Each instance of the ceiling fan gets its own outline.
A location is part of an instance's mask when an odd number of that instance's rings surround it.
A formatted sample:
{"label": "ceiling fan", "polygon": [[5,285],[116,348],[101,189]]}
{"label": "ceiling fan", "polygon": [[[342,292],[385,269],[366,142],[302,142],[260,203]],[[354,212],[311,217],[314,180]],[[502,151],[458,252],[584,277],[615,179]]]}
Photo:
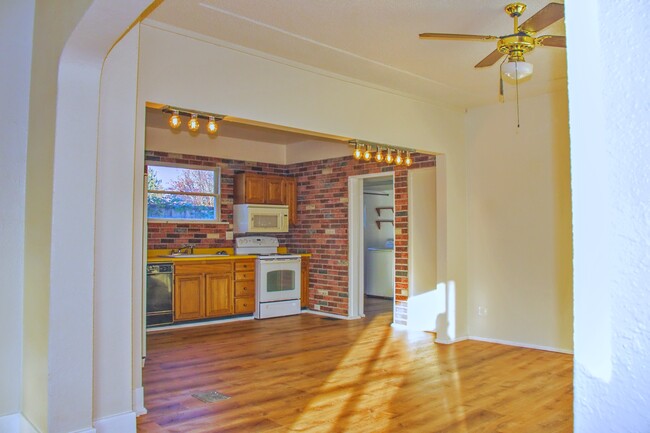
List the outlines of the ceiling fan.
{"label": "ceiling fan", "polygon": [[503,75],[514,80],[518,81],[532,74],[533,70],[532,64],[525,62],[524,55],[539,46],[560,47],[566,47],[565,36],[544,35],[535,37],[536,33],[564,17],[564,4],[552,2],[548,4],[519,26],[518,20],[525,10],[527,5],[520,3],[513,3],[506,6],[505,11],[514,21],[514,30],[512,34],[500,36],[439,33],[423,33],[419,35],[420,39],[447,40],[473,40],[488,41],[497,40],[497,48],[474,67],[479,68],[491,66],[505,56],[507,56],[508,63],[502,64],[501,71]]}

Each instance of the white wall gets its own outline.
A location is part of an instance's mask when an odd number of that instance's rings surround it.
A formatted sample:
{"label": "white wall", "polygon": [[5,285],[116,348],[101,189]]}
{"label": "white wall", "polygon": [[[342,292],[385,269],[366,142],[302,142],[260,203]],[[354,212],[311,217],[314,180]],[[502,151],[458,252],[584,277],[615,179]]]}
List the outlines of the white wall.
{"label": "white wall", "polygon": [[[466,334],[465,300],[466,278],[466,210],[465,155],[463,136],[463,114],[455,111],[308,71],[221,46],[215,41],[202,40],[199,36],[188,37],[149,26],[143,26],[141,33],[141,61],[138,105],[144,113],[144,103],[152,101],[209,112],[223,113],[231,116],[338,136],[355,138],[445,154],[447,158],[446,181],[444,185],[448,192],[447,209],[449,220],[447,227],[448,249],[442,253],[447,255],[447,284],[455,289],[458,308],[454,321],[455,337]],[[138,144],[136,155],[145,148],[142,140]],[[193,80],[178,80],[183,76],[191,76]]]}
{"label": "white wall", "polygon": [[[135,175],[134,159],[123,159],[124,154],[132,154],[135,140],[138,51],[138,27],[134,27],[113,49],[104,62],[100,94],[100,121],[99,128],[96,202],[94,308],[94,385],[93,416],[95,420],[132,411],[132,366],[130,357],[125,355],[131,353],[132,319],[131,306],[133,257],[132,248],[133,183],[141,181],[141,177]],[[134,356],[139,355],[139,344],[134,344]]]}
{"label": "white wall", "polygon": [[390,223],[382,223],[379,229],[375,221],[379,219],[394,220],[394,212],[389,209],[382,209],[379,217],[375,209],[378,207],[389,207],[394,208],[394,194],[393,189],[370,189],[364,188],[364,192],[383,194],[385,195],[364,194],[365,223],[364,232],[364,248],[385,248],[385,242],[389,239],[394,239],[394,225]]}
{"label": "white wall", "polygon": [[[575,332],[574,409],[575,431],[579,433],[606,432],[650,432],[650,417],[648,394],[650,387],[650,293],[647,288],[650,277],[650,212],[649,208],[650,182],[648,171],[650,164],[650,75],[644,66],[650,62],[646,42],[650,36],[648,25],[650,10],[645,2],[616,2],[597,0],[585,8],[577,2],[566,2],[572,178],[574,242],[574,324]],[[621,41],[625,41],[625,49],[621,49]],[[584,39],[590,42],[585,49]]]}
{"label": "white wall", "polygon": [[[521,127],[517,129],[516,106],[511,103],[488,106],[469,110],[466,122],[466,135],[468,154],[468,174],[469,292],[468,312],[470,336],[552,348],[568,351],[572,350],[572,296],[570,179],[567,105],[566,94],[559,92],[520,101]],[[479,314],[478,307],[486,309]]]}
{"label": "white wall", "polygon": [[[445,225],[439,226],[437,220],[436,167],[409,170],[408,176],[409,246],[409,281],[408,328],[430,331],[435,331],[439,323],[445,328],[441,321],[448,312],[448,295],[444,281],[437,273],[438,261],[436,252],[439,247],[437,234]],[[442,328],[439,332],[441,339],[446,330]]]}
{"label": "white wall", "polygon": [[3,247],[0,252],[0,347],[0,416],[19,412],[21,405],[22,371],[24,240],[25,193],[29,103],[29,88],[31,73],[31,49],[35,6],[34,1],[11,0],[0,3],[0,50],[3,54],[3,65],[0,69],[0,87],[3,93],[3,102],[0,106],[0,118],[5,126],[0,129],[0,172],[3,178],[0,190],[0,235]]}

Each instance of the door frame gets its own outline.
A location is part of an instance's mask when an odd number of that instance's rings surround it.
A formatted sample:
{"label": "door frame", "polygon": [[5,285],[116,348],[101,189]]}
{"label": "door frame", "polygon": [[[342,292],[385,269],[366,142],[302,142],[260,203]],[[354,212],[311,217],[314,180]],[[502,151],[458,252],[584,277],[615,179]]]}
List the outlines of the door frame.
{"label": "door frame", "polygon": [[[363,183],[365,179],[381,177],[391,177],[393,185],[393,193],[395,186],[395,179],[394,172],[385,172],[351,176],[348,179],[348,319],[355,319],[365,317],[364,310],[364,247],[363,212]],[[394,309],[394,299],[393,301],[393,311]]]}

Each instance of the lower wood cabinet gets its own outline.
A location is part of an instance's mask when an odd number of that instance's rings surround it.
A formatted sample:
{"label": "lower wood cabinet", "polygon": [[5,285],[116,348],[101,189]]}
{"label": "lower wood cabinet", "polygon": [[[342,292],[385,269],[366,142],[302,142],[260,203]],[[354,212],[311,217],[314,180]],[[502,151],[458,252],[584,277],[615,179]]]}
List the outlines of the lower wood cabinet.
{"label": "lower wood cabinet", "polygon": [[253,313],[255,309],[255,260],[240,260],[235,262],[235,288],[234,292],[235,300],[235,314],[242,314]]}
{"label": "lower wood cabinet", "polygon": [[216,263],[209,263],[199,262],[175,264],[174,291],[174,321],[190,320],[231,315],[234,313],[233,272],[233,261],[220,261]]}
{"label": "lower wood cabinet", "polygon": [[309,275],[310,261],[310,257],[303,256],[301,259],[301,307],[304,308],[308,307],[309,303],[309,288],[310,280]]}

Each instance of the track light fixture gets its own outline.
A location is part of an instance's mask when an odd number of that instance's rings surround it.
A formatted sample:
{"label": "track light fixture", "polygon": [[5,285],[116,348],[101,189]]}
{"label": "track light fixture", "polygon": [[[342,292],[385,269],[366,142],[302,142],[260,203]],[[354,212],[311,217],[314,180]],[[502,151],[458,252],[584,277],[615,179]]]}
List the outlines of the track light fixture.
{"label": "track light fixture", "polygon": [[170,127],[177,130],[182,124],[181,116],[188,116],[190,117],[187,123],[188,129],[192,132],[197,132],[200,128],[200,123],[199,119],[204,119],[208,120],[206,127],[207,132],[212,135],[216,134],[219,128],[218,122],[224,119],[225,116],[193,110],[189,110],[176,107],[166,106],[161,109],[165,113],[171,113],[168,122]]}
{"label": "track light fixture", "polygon": [[207,132],[210,134],[216,134],[216,133],[218,130],[218,124],[217,124],[214,116],[210,116],[209,119],[207,126]]}
{"label": "track light fixture", "polygon": [[375,155],[375,161],[377,162],[381,162],[384,160],[384,156],[380,147],[377,147],[377,151]]}
{"label": "track light fixture", "polygon": [[195,132],[199,130],[200,124],[198,120],[198,116],[196,114],[192,114],[190,120],[189,120],[187,125],[189,130],[193,132]]}
{"label": "track light fixture", "polygon": [[180,127],[181,125],[181,119],[178,111],[174,110],[171,115],[168,121],[169,124],[171,128],[176,129]]}
{"label": "track light fixture", "polygon": [[357,160],[363,160],[369,162],[374,160],[374,162],[380,163],[384,162],[389,165],[393,163],[398,166],[402,165],[409,167],[413,164],[413,160],[411,154],[412,149],[407,149],[395,147],[391,147],[374,143],[361,142],[360,140],[353,139],[348,142],[349,144],[354,145],[353,157]]}
{"label": "track light fixture", "polygon": [[410,151],[407,151],[406,153],[406,157],[404,161],[404,164],[408,167],[410,167],[411,166],[413,162],[410,155]]}
{"label": "track light fixture", "polygon": [[366,161],[370,161],[372,158],[372,154],[370,150],[370,145],[366,145],[366,149],[363,155],[363,159]]}

